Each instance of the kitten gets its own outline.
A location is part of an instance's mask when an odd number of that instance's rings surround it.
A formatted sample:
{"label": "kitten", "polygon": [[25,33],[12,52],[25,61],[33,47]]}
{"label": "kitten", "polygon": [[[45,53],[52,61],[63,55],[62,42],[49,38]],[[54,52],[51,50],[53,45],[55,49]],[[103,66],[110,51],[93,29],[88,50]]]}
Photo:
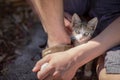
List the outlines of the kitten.
{"label": "kitten", "polygon": [[[87,22],[83,22],[77,14],[75,13],[74,15],[73,13],[71,25],[72,29],[72,33],[71,38],[72,41],[74,46],[77,46],[87,42],[87,41],[91,39],[91,37],[93,34],[96,28],[96,26],[98,22],[97,18],[96,17]],[[94,62],[90,61],[92,62],[87,63],[84,68],[84,76],[87,77],[91,77],[92,73],[91,69],[92,67],[92,63]]]}
{"label": "kitten", "polygon": [[[84,22],[81,20],[79,16],[75,13],[72,17],[72,23],[71,21],[72,30],[72,34],[71,38],[75,45],[75,46],[85,43],[90,39],[96,28],[97,23],[98,21],[96,17],[87,22],[84,21]],[[75,43],[77,40],[78,43],[77,44]]]}

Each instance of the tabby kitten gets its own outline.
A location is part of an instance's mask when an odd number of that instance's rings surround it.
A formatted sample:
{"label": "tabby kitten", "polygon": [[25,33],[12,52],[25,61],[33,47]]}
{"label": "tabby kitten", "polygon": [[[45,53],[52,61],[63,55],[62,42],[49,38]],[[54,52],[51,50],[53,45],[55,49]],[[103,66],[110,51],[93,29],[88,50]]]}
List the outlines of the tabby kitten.
{"label": "tabby kitten", "polygon": [[[73,43],[74,46],[77,46],[87,42],[87,41],[91,39],[91,37],[93,34],[96,28],[96,26],[98,22],[97,18],[96,17],[87,22],[83,22],[77,14],[75,13],[74,15],[73,13],[71,25],[72,27],[72,32],[71,39]],[[84,76],[87,77],[91,77],[92,73],[91,69],[92,67],[92,63],[94,62],[90,61],[92,62],[87,63],[84,68]]]}

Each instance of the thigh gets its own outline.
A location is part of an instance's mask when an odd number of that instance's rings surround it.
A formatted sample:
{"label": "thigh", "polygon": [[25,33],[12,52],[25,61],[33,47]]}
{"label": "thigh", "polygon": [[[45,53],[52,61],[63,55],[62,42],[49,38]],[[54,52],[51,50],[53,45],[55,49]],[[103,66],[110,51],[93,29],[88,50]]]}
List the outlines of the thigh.
{"label": "thigh", "polygon": [[101,68],[100,74],[99,72],[98,79],[101,80],[120,80],[120,74],[106,74],[106,69],[104,67],[102,70]]}
{"label": "thigh", "polygon": [[89,2],[88,1],[90,0],[64,0],[64,11],[70,13],[70,14],[77,13],[77,14],[82,15],[86,13],[89,7]]}

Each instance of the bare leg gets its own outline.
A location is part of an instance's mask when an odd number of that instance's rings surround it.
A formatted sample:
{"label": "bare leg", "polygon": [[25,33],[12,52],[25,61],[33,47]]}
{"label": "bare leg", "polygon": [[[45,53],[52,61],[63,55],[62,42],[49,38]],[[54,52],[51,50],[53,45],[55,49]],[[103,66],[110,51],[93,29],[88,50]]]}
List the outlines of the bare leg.
{"label": "bare leg", "polygon": [[104,57],[100,57],[98,61],[97,72],[98,72],[98,76],[99,80],[120,80],[120,74],[108,74],[106,73],[106,69],[104,67]]}
{"label": "bare leg", "polygon": [[61,44],[70,44],[70,39],[66,31],[65,30],[63,11],[63,0],[30,0],[32,4],[40,19],[46,32],[48,33],[48,43],[49,47]]}

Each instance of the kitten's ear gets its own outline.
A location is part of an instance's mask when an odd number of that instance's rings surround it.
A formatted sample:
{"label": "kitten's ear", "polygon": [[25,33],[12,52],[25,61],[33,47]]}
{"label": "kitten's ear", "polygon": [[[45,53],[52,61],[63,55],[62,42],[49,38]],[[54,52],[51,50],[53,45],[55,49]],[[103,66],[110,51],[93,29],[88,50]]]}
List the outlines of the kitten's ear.
{"label": "kitten's ear", "polygon": [[76,26],[74,25],[79,25],[81,22],[81,20],[79,16],[75,13],[74,13],[72,17],[72,27]]}
{"label": "kitten's ear", "polygon": [[97,25],[98,21],[97,17],[96,17],[92,19],[88,22],[87,26],[93,30],[95,30]]}

